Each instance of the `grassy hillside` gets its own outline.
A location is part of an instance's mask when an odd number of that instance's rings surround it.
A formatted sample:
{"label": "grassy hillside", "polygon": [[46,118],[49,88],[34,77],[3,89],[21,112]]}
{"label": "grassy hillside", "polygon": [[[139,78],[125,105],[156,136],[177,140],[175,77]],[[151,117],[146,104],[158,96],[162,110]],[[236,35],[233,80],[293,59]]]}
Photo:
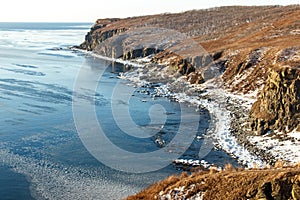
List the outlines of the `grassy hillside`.
{"label": "grassy hillside", "polygon": [[243,200],[247,199],[252,200],[270,200],[274,199],[279,200],[300,200],[300,168],[297,167],[289,168],[257,169],[247,170],[239,169],[235,169],[228,165],[224,171],[218,172],[213,170],[209,171],[202,171],[191,175],[183,174],[180,176],[172,176],[147,188],[136,195],[128,197],[127,200],[156,199],[164,200],[179,199],[194,199],[217,200],[229,200],[238,199]]}

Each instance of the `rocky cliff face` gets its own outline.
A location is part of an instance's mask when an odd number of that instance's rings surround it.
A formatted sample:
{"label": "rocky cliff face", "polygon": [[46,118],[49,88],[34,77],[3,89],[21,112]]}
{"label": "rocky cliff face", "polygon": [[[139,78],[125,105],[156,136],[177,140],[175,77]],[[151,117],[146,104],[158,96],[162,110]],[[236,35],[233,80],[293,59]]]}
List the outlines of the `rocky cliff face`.
{"label": "rocky cliff face", "polygon": [[300,7],[296,5],[284,7],[276,6],[254,7],[226,7],[204,10],[192,11],[176,14],[168,14],[118,19],[99,19],[90,30],[80,48],[95,52],[108,57],[128,59],[132,59],[154,55],[152,62],[169,67],[173,73],[177,73],[184,76],[191,83],[201,84],[207,80],[222,74],[224,88],[233,93],[244,94],[259,91],[258,100],[253,106],[249,115],[250,127],[255,134],[264,134],[270,130],[289,131],[297,128],[299,131],[299,100],[300,26],[299,21]]}
{"label": "rocky cliff face", "polygon": [[285,67],[281,67],[271,68],[268,77],[264,87],[260,92],[258,96],[258,100],[253,104],[250,114],[251,128],[259,134],[263,134],[270,130],[277,130],[285,132],[289,132],[295,129],[300,130],[300,68],[293,68],[289,66]]}
{"label": "rocky cliff face", "polygon": [[124,27],[120,27],[111,29],[106,27],[120,19],[104,19],[100,20],[100,19],[96,21],[96,22],[91,28],[90,30],[85,37],[85,41],[79,46],[79,48],[89,50],[87,51],[92,51],[104,41],[109,38],[113,37],[113,36],[126,31],[126,28]]}
{"label": "rocky cliff face", "polygon": [[277,48],[263,47],[263,48],[252,50],[247,49],[243,50],[240,50],[234,54],[230,52],[219,61],[223,64],[226,69],[223,75],[222,75],[225,86],[230,92],[245,94],[255,91],[259,91],[257,96],[258,100],[253,105],[249,114],[250,127],[254,134],[261,135],[273,130],[276,130],[286,132],[290,132],[296,129],[299,131],[300,115],[299,104],[300,106],[299,96],[300,91],[299,84],[300,65],[299,53],[300,55],[299,47],[291,47],[283,49]]}

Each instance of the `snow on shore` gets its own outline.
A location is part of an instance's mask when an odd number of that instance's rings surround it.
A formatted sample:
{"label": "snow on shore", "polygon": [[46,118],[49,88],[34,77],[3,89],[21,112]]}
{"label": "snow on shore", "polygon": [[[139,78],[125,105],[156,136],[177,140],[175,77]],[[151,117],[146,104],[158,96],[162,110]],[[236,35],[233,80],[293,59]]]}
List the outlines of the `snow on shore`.
{"label": "snow on shore", "polygon": [[[289,134],[285,135],[282,133],[278,133],[278,132],[271,136],[267,134],[268,135],[260,136],[252,136],[248,138],[250,142],[259,148],[265,150],[266,152],[271,154],[277,160],[279,160],[287,162],[292,164],[296,164],[300,162],[300,132],[292,131],[294,132],[288,133]],[[288,137],[288,140],[281,138],[283,137]]]}
{"label": "snow on shore", "polygon": [[219,147],[238,160],[242,164],[250,168],[256,166],[263,167],[264,164],[257,156],[253,155],[246,149],[240,145],[238,143],[236,139],[230,132],[230,126],[231,122],[230,111],[227,110],[225,106],[222,106],[222,102],[226,102],[226,95],[223,89],[212,89],[207,92],[212,98],[208,99],[204,99],[192,97],[182,94],[173,94],[182,101],[194,104],[197,104],[205,108],[209,111],[212,118],[213,124],[214,122],[213,129],[207,131],[207,136],[213,138],[216,142]]}
{"label": "snow on shore", "polygon": [[[206,135],[214,140],[216,144],[215,145],[219,147],[236,159],[242,164],[250,168],[256,166],[262,167],[266,164],[255,155],[252,155],[249,151],[240,145],[238,143],[236,139],[230,132],[231,128],[230,129],[231,120],[230,111],[227,110],[225,104],[228,97],[227,93],[222,89],[217,89],[211,85],[207,87],[206,92],[199,96],[195,96],[187,95],[186,92],[171,92],[169,88],[170,84],[166,84],[156,88],[157,93],[159,96],[163,96],[168,97],[174,99],[179,102],[189,103],[191,105],[196,107],[203,107],[208,110],[211,116],[211,121],[213,124],[212,128],[208,130]],[[140,73],[133,72],[129,72],[122,75],[121,78],[137,83],[139,85],[145,84],[145,81],[140,78],[143,75]],[[196,85],[189,85],[192,87],[201,87]],[[209,98],[205,98],[205,96],[209,96]],[[187,81],[183,80],[177,80],[180,81]],[[240,98],[246,98],[245,96]]]}
{"label": "snow on shore", "polygon": [[82,53],[90,55],[96,58],[97,58],[113,62],[119,63],[125,65],[131,66],[139,68],[144,66],[144,63],[149,63],[151,59],[150,55],[149,57],[148,57],[137,59],[133,61],[124,60],[119,58],[115,58],[103,56],[96,53],[85,50],[80,49],[76,48],[70,48],[76,51],[82,52]]}
{"label": "snow on shore", "polygon": [[[240,162],[246,166],[251,167],[255,166],[262,167],[266,165],[266,163],[262,162],[258,157],[254,155],[237,143],[237,139],[230,134],[230,126],[232,118],[231,113],[226,107],[225,102],[230,98],[241,103],[241,105],[248,110],[250,109],[252,104],[256,101],[256,97],[257,91],[247,95],[242,95],[229,93],[222,89],[215,89],[211,86],[209,86],[206,93],[199,96],[200,98],[188,96],[184,94],[172,94],[181,102],[187,102],[195,105],[200,105],[206,108],[214,119],[212,120],[215,124],[215,130],[208,131],[208,135],[217,141],[217,145],[221,147],[225,151],[234,157]],[[280,160],[292,164],[296,164],[300,162],[300,133],[294,130],[293,132],[289,133],[285,136],[281,133],[275,132],[275,136],[247,136],[250,143],[255,145],[259,149],[263,150],[273,156],[276,160]],[[201,98],[204,96],[209,96],[209,99]],[[278,137],[286,138],[284,139],[278,139]]]}
{"label": "snow on shore", "polygon": [[[205,92],[197,96],[189,95],[185,92],[171,92],[168,84],[162,85],[156,88],[157,95],[172,98],[179,102],[184,102],[197,107],[204,107],[209,111],[212,118],[213,128],[207,131],[207,136],[212,138],[216,143],[215,145],[219,147],[235,158],[244,165],[250,168],[255,166],[262,167],[266,165],[265,163],[238,143],[236,138],[230,133],[231,129],[232,114],[226,107],[226,103],[229,98],[233,99],[238,102],[240,106],[244,107],[248,111],[252,105],[256,100],[256,96],[258,90],[247,95],[233,94],[215,86],[214,84],[209,82],[200,86],[198,85],[189,85],[192,87],[200,87],[205,88]],[[248,141],[260,149],[264,150],[275,158],[281,160],[293,163],[300,163],[300,133],[295,131],[288,134],[289,140],[281,140],[268,136],[248,136]],[[148,75],[142,73],[145,66],[151,61],[151,57],[143,58],[132,61],[125,61],[121,59],[114,59],[105,57],[92,53],[90,54],[93,56],[127,65],[131,65],[137,68],[135,70],[120,74],[120,78],[128,80],[140,86],[142,86],[148,83],[142,77]],[[180,82],[186,81],[180,78],[175,81]]]}

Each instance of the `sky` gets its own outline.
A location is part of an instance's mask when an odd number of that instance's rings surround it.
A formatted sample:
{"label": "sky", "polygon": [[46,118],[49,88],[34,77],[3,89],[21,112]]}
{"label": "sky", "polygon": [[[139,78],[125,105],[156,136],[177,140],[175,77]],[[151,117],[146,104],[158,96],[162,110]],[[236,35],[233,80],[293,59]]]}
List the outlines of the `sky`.
{"label": "sky", "polygon": [[44,0],[6,0],[1,2],[0,19],[1,22],[93,22],[100,18],[125,17],[138,16],[143,15],[164,13],[169,12],[169,13],[180,12],[193,9],[200,9],[230,5],[280,5],[299,4],[299,0],[241,0],[180,0],[104,0]]}

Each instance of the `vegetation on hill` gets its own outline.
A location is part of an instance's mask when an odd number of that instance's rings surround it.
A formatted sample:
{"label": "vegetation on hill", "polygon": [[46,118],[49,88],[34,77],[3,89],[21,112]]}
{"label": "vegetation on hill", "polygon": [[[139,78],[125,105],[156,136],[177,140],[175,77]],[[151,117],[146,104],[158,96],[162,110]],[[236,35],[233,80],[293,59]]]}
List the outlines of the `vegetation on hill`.
{"label": "vegetation on hill", "polygon": [[223,171],[217,171],[213,169],[209,171],[201,171],[188,176],[185,172],[180,176],[172,176],[162,181],[150,186],[136,195],[128,197],[127,200],[157,199],[160,200],[184,199],[227,200],[239,199],[260,200],[300,200],[300,170],[298,167],[284,168],[281,167],[269,169],[251,169],[253,170],[236,169],[229,165],[227,165]]}

